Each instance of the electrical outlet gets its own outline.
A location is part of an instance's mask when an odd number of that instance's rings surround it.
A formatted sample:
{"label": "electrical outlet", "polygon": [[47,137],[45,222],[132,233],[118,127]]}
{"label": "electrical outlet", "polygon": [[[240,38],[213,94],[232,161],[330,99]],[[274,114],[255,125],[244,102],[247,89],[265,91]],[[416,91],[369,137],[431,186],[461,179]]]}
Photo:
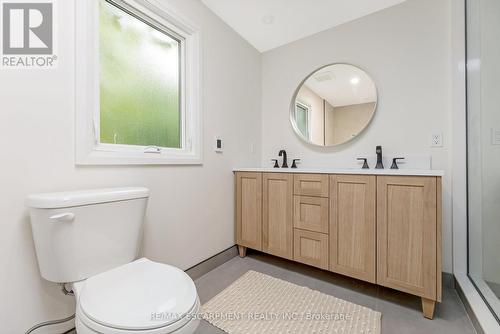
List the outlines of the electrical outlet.
{"label": "electrical outlet", "polygon": [[492,145],[500,145],[500,128],[492,128],[491,131],[492,141]]}
{"label": "electrical outlet", "polygon": [[431,147],[443,147],[443,137],[442,133],[433,133],[431,136]]}

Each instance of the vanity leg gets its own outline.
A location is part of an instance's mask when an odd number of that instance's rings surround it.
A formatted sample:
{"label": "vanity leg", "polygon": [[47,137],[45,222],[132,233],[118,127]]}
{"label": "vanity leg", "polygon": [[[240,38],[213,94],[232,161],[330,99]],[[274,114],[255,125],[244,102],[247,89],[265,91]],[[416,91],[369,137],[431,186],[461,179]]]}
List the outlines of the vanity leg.
{"label": "vanity leg", "polygon": [[242,258],[246,256],[247,247],[238,245],[237,248],[238,246],[238,252],[240,257]]}
{"label": "vanity leg", "polygon": [[424,317],[429,319],[433,319],[433,317],[436,301],[427,299],[425,298],[421,298],[422,302],[422,308]]}

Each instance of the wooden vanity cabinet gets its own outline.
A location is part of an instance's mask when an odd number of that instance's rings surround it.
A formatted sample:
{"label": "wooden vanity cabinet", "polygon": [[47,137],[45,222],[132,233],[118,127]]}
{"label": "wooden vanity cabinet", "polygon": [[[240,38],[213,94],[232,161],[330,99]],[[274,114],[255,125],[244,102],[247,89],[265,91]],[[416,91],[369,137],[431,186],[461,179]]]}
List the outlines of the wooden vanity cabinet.
{"label": "wooden vanity cabinet", "polygon": [[263,173],[263,232],[262,236],[263,240],[262,250],[267,253],[277,256],[289,259],[293,259],[293,222],[292,218],[293,214],[293,175],[288,173]]}
{"label": "wooden vanity cabinet", "polygon": [[442,204],[441,176],[414,176],[329,174],[236,172],[236,242],[241,256],[245,256],[247,247],[408,293],[421,297],[424,316],[432,319],[436,301],[441,302],[441,226]]}
{"label": "wooden vanity cabinet", "polygon": [[433,177],[379,176],[377,180],[377,283],[381,285],[422,297],[423,310],[426,317],[432,318],[435,302],[441,300],[441,180]]}
{"label": "wooden vanity cabinet", "polygon": [[330,270],[339,273],[373,283],[376,283],[376,177],[368,175],[330,175],[330,182]]}
{"label": "wooden vanity cabinet", "polygon": [[239,250],[240,256],[245,256],[246,247],[258,250],[262,250],[262,173],[241,172],[236,174],[235,180],[236,186],[236,240]]}

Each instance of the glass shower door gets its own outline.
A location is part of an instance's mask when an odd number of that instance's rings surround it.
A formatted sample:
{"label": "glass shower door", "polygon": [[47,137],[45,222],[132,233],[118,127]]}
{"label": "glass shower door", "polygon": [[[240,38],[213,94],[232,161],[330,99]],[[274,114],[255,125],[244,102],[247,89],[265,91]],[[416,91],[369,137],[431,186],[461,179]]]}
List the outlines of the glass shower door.
{"label": "glass shower door", "polygon": [[500,129],[500,0],[467,0],[467,122],[468,198],[468,261],[469,276],[480,293],[498,319],[500,315]]}

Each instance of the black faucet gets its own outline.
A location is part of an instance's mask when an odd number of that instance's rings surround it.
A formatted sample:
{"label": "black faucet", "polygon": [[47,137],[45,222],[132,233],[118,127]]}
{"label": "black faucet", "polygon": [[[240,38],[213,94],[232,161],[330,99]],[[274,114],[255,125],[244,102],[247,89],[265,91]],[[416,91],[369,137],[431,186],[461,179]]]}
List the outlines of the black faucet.
{"label": "black faucet", "polygon": [[403,157],[399,157],[401,158],[393,158],[393,163],[392,161],[391,169],[399,169],[399,167],[397,163],[398,160],[402,160],[406,159]]}
{"label": "black faucet", "polygon": [[364,162],[362,168],[363,169],[369,169],[368,160],[367,158],[357,158],[357,160],[360,160]]}
{"label": "black faucet", "polygon": [[374,168],[379,169],[384,169],[384,166],[382,160],[382,146],[376,146],[377,162],[376,167]]}
{"label": "black faucet", "polygon": [[302,159],[293,159],[291,168],[292,168],[296,169],[297,167],[297,161],[299,161]]}
{"label": "black faucet", "polygon": [[282,168],[288,168],[287,159],[287,154],[285,150],[280,150],[279,153],[280,158],[282,155],[283,157]]}

